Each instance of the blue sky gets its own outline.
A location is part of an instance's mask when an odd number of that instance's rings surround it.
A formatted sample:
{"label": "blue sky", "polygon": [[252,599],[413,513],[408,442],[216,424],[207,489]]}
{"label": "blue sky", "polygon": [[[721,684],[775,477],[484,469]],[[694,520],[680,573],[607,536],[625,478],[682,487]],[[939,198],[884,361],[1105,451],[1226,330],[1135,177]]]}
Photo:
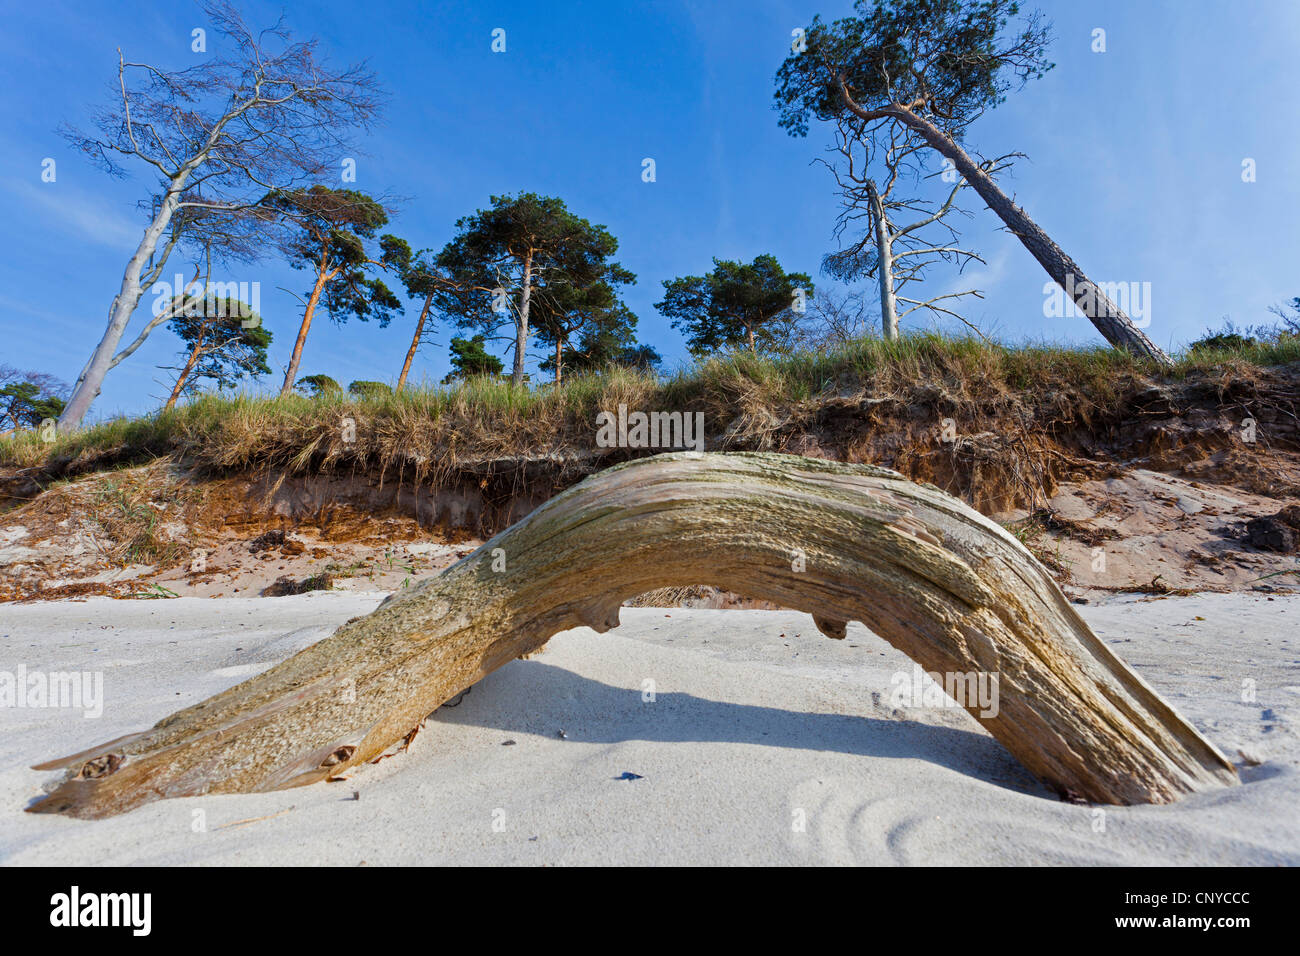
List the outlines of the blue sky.
{"label": "blue sky", "polygon": [[[774,73],[789,48],[790,32],[819,12],[828,20],[849,11],[847,2],[430,3],[345,0],[288,6],[287,21],[299,35],[318,35],[335,62],[367,58],[391,94],[383,125],[362,143],[356,188],[407,197],[391,229],[417,247],[439,248],[452,236],[454,220],[486,204],[490,194],[528,190],[560,196],[578,214],[608,226],[621,243],[618,259],[640,278],[625,298],[640,318],[639,334],[674,365],[687,359],[682,339],[654,309],[664,279],[707,271],[712,257],[749,259],[770,251],[788,268],[817,274],[838,206],[828,172],[812,162],[829,142],[829,131],[815,127],[806,140],[787,137],[771,107]],[[1229,316],[1239,323],[1266,322],[1268,306],[1300,294],[1296,213],[1300,206],[1300,130],[1294,101],[1300,86],[1300,4],[1290,0],[1043,0],[1038,5],[1055,25],[1054,70],[975,124],[968,142],[988,154],[1026,152],[1004,185],[1094,280],[1151,283],[1149,336],[1164,347],[1178,347]],[[143,168],[125,182],[111,179],[74,154],[54,132],[61,121],[80,123],[112,94],[119,44],[127,56],[169,69],[193,64],[189,32],[205,22],[189,2],[5,2],[0,47],[0,203],[6,223],[0,250],[0,362],[74,379],[103,331],[107,308],[144,224],[134,204],[150,187]],[[987,295],[966,314],[1003,338],[1097,341],[1086,319],[1044,317],[1043,271],[972,196],[963,235],[989,262],[964,277]],[[397,377],[417,310],[389,325],[315,323],[300,374],[327,373],[342,382]],[[165,327],[108,377],[93,416],[147,411],[166,396],[178,341]],[[271,259],[224,276],[262,283],[262,313],[275,336],[270,365],[284,367],[300,317],[305,275]],[[447,370],[446,331],[417,358],[414,375],[438,381]],[[258,0],[241,5],[252,24],[271,23],[282,6]],[[506,29],[507,52],[491,52],[491,30]],[[41,162],[56,159],[57,181],[41,182]],[[1256,160],[1256,182],[1241,181],[1244,158]],[[960,280],[936,271],[931,288],[940,291]],[[1095,28],[1106,30],[1106,53],[1091,51]],[[645,157],[656,160],[657,181],[640,178]],[[131,329],[148,319],[146,296]]]}

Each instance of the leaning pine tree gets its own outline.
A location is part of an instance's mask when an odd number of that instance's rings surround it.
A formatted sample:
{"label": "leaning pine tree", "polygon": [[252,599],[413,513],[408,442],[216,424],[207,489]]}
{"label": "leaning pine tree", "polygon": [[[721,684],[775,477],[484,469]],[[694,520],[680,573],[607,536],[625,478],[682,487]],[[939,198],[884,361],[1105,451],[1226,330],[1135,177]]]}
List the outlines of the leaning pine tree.
{"label": "leaning pine tree", "polygon": [[171,409],[183,395],[194,392],[202,379],[212,381],[220,388],[230,388],[246,377],[268,374],[267,351],[273,337],[249,304],[227,298],[222,300],[212,295],[198,303],[182,308],[169,324],[183,343],[183,365],[173,368],[177,376],[164,408]]}
{"label": "leaning pine tree", "polygon": [[[305,189],[271,194],[262,205],[275,211],[283,223],[282,249],[293,268],[307,271],[314,279],[305,301],[302,318],[281,389],[282,396],[293,390],[305,342],[318,308],[339,324],[354,316],[364,322],[375,316],[385,328],[395,313],[403,310],[401,301],[373,272],[401,268],[395,258],[407,244],[388,234],[376,241],[376,231],[388,222],[388,212],[377,200],[361,192],[318,185]],[[377,242],[379,252],[366,245]]]}
{"label": "leaning pine tree", "polygon": [[415,254],[405,240],[392,236],[383,236],[381,240],[384,261],[388,262],[405,287],[408,296],[422,300],[421,308],[395,389],[400,393],[406,384],[417,351],[429,338],[428,322],[435,292],[448,285],[448,281],[432,263],[432,254],[426,249]]}
{"label": "leaning pine tree", "polygon": [[985,111],[1003,102],[1007,93],[1052,68],[1043,56],[1050,34],[1036,12],[1008,31],[1009,21],[1020,13],[1016,0],[857,0],[856,15],[827,24],[817,16],[805,32],[804,40],[779,68],[775,96],[781,124],[791,135],[806,136],[810,117],[832,122],[848,113],[882,133],[900,124],[947,159],[1063,289],[1109,343],[1166,366],[1170,360],[1003,190],[963,144],[970,125]]}

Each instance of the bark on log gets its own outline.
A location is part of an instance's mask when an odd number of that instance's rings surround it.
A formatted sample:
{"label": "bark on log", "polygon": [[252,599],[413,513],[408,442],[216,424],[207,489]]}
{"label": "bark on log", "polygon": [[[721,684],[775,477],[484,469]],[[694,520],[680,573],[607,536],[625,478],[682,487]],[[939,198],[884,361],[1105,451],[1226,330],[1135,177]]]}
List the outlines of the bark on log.
{"label": "bark on log", "polygon": [[915,484],[888,469],[772,454],[677,453],[642,459],[603,471],[549,501],[460,562],[265,673],[163,720],[150,730],[35,768],[68,768],[68,778],[30,810],[96,818],[122,812],[156,799],[212,793],[265,791],[315,783],[379,756],[446,701],[498,667],[543,645],[554,633],[582,624],[601,632],[616,626],[622,601],[658,587],[705,583],[812,613],[824,634],[842,638],[845,621],[858,620],[931,672],[997,674],[999,695],[997,716],[981,717],[975,700],[967,709],[1032,772],[1060,793],[1100,803],[1164,803],[1188,793],[1237,782],[1233,765],[1091,632],[1042,566],[1004,529],[933,486]]}

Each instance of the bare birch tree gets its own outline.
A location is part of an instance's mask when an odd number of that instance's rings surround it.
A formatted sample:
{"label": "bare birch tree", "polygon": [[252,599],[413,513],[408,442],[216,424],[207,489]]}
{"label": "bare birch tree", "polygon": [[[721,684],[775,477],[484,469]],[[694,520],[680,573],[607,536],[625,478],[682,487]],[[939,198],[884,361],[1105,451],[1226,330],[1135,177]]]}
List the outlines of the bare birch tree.
{"label": "bare birch tree", "polygon": [[[177,284],[164,283],[154,288],[163,295],[157,300],[150,319],[141,327],[130,342],[114,354],[106,367],[109,372],[139,349],[158,326],[205,305],[214,297],[212,278],[215,264],[249,263],[260,255],[272,226],[260,209],[214,210],[195,205],[179,208],[168,227],[173,237],[168,243],[173,247],[185,247],[194,254],[193,274],[188,283],[184,283],[184,274],[177,272]],[[141,295],[160,278],[163,263],[150,262],[148,276],[141,283]],[[85,382],[94,354],[77,379],[77,387]],[[252,319],[252,312],[240,319]]]}
{"label": "bare birch tree", "polygon": [[95,135],[65,126],[63,133],[74,145],[112,175],[126,176],[128,165],[141,164],[157,182],[157,201],[141,239],[125,267],[120,287],[109,308],[106,328],[76,386],[59,423],[61,429],[77,428],[100,392],[105,375],[119,358],[119,345],[143,294],[162,274],[171,253],[188,237],[185,212],[234,213],[252,208],[268,191],[288,189],[336,167],[349,152],[348,130],[368,127],[379,113],[379,89],[371,71],[360,65],[332,69],[319,54],[317,40],[296,41],[282,20],[266,30],[254,31],[228,2],[212,0],[202,7],[230,51],[189,69],[167,72],[146,63],[127,61],[119,51],[118,100],[95,115]]}
{"label": "bare birch tree", "polygon": [[[834,232],[843,247],[823,259],[823,271],[846,282],[866,276],[878,282],[883,339],[897,340],[899,321],[918,309],[957,319],[981,336],[981,330],[956,310],[957,300],[967,297],[983,298],[982,291],[972,288],[915,299],[931,267],[941,262],[955,267],[959,275],[971,261],[984,263],[983,257],[959,244],[959,233],[951,221],[952,215],[970,215],[956,206],[958,195],[969,183],[951,170],[952,187],[940,203],[899,195],[900,185],[943,174],[924,175],[925,143],[903,128],[878,121],[870,123],[851,116],[840,119],[834,152],[838,154],[835,163],[826,163],[841,191],[842,207]],[[981,162],[982,169],[1004,169],[1010,157]],[[865,226],[858,237],[843,245],[845,234],[858,225]],[[873,158],[881,173],[883,185],[878,185],[870,170]]]}

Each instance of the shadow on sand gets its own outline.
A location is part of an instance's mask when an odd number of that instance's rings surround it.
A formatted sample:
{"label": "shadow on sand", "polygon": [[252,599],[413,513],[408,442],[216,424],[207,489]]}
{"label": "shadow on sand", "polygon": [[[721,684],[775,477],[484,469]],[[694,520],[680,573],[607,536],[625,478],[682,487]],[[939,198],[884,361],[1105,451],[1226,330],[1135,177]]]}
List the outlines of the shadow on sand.
{"label": "shadow on sand", "polygon": [[639,740],[665,743],[708,742],[744,744],[882,758],[927,760],[942,767],[1020,793],[1057,799],[991,737],[981,732],[905,720],[791,710],[713,700],[681,692],[658,692],[653,703],[643,702],[640,690],[616,687],[537,660],[518,660],[486,677],[454,707],[443,707],[434,715],[437,721],[499,730],[511,734],[556,737],[561,731],[569,741],[602,744]]}

